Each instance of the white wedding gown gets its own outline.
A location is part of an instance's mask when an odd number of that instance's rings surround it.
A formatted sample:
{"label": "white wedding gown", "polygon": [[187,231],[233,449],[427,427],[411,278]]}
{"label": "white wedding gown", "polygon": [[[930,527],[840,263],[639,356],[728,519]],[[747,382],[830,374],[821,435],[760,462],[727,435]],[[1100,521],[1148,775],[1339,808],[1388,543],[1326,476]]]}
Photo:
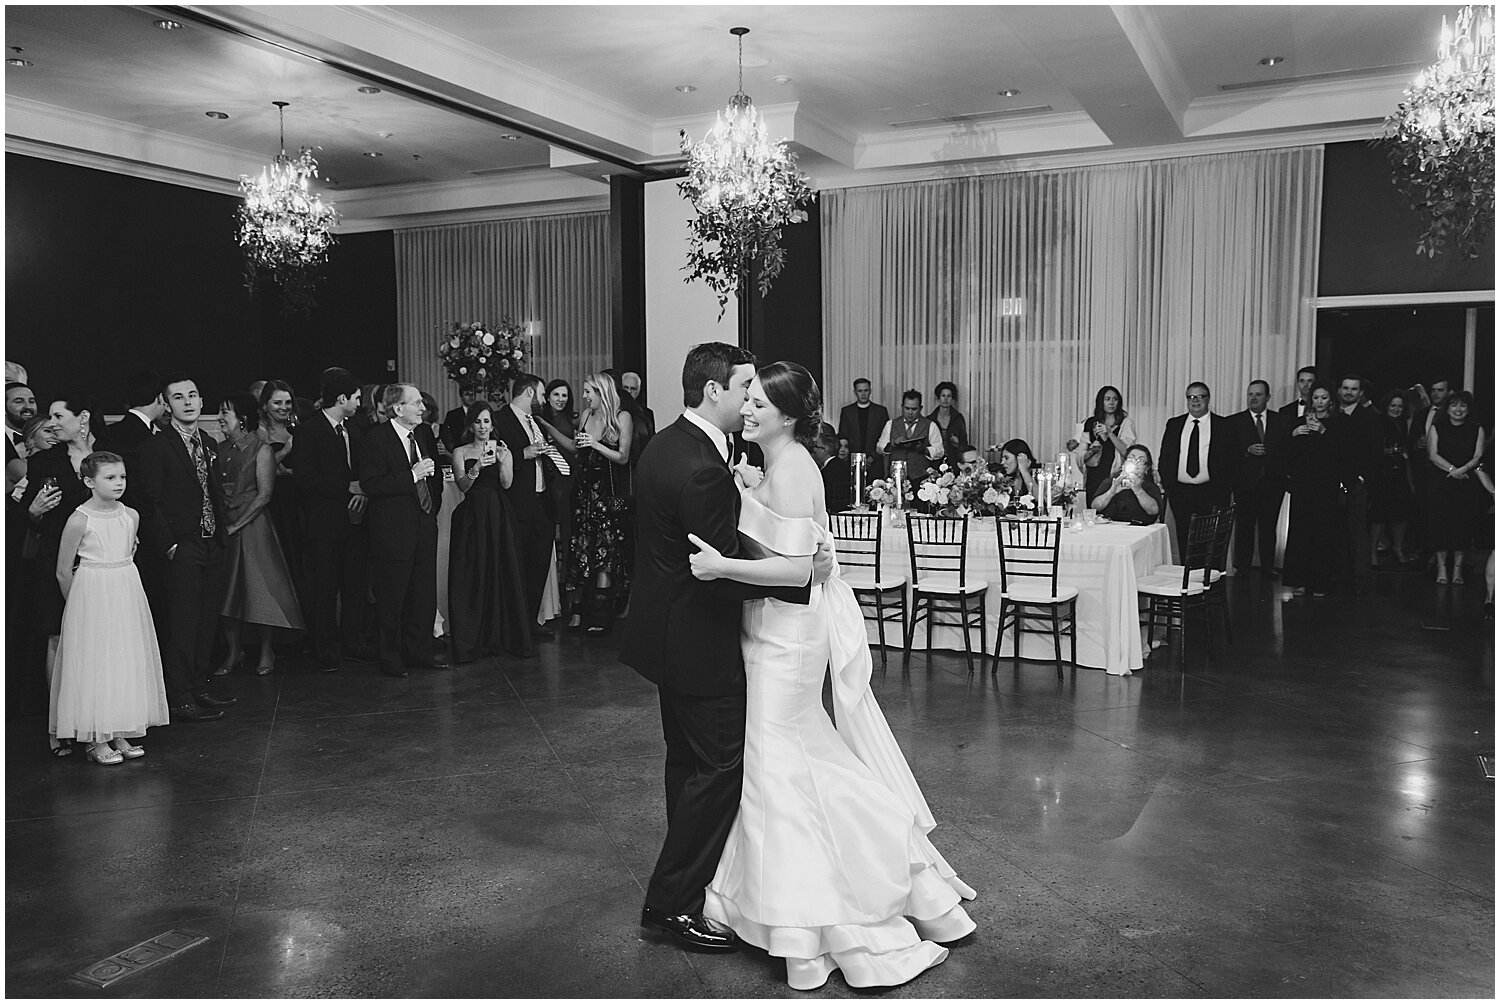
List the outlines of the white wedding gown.
{"label": "white wedding gown", "polygon": [[[850,587],[836,574],[822,586],[814,586],[807,606],[766,599],[744,603],[742,639],[748,691],[743,791],[738,815],[706,897],[704,914],[732,928],[740,938],[786,960],[789,985],[802,990],[820,987],[836,968],[853,987],[897,986],[944,960],[949,950],[936,943],[958,940],[976,928],[959,901],[975,896],[927,839],[935,823],[869,687],[871,663],[863,617]],[[810,555],[826,532],[815,520],[782,518],[746,494],[739,529],[765,552]],[[831,664],[837,729],[822,706],[822,683]]]}

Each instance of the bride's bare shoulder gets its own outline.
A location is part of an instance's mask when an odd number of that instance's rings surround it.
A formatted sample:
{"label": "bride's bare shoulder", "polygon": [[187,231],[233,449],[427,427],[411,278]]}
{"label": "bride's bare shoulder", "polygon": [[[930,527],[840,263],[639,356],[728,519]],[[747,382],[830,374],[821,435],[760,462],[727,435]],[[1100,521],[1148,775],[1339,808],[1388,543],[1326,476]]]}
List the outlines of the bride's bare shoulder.
{"label": "bride's bare shoulder", "polygon": [[787,448],[778,459],[777,468],[767,480],[761,501],[781,516],[789,518],[816,518],[824,508],[824,489],[820,469],[807,450],[798,445]]}

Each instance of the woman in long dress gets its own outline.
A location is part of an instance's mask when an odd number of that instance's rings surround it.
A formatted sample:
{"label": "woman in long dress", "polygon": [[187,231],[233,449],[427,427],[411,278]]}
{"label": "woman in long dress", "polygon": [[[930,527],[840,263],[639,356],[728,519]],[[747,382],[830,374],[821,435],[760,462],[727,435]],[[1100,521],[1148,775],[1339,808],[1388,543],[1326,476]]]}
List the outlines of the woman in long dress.
{"label": "woman in long dress", "polygon": [[243,659],[241,645],[246,627],[258,630],[259,652],[256,674],[269,675],[275,667],[274,645],[279,634],[283,639],[306,629],[293,577],[271,509],[275,494],[289,488],[289,479],[277,477],[277,460],[271,446],[257,435],[261,415],[255,397],[243,392],[227,396],[218,413],[225,444],[216,455],[225,492],[225,528],[224,597],[220,610],[227,644],[224,662],[213,670],[215,675],[229,675]]}
{"label": "woman in long dress", "polygon": [[1341,540],[1339,511],[1342,476],[1348,460],[1341,452],[1338,433],[1345,416],[1333,406],[1333,389],[1321,380],[1311,387],[1308,410],[1292,429],[1287,447],[1290,488],[1287,541],[1281,581],[1298,596],[1305,595],[1310,587],[1315,597],[1327,596],[1332,585]]}
{"label": "woman in long dress", "polygon": [[594,373],[583,384],[584,410],[580,416],[574,443],[577,447],[575,509],[566,588],[583,598],[583,626],[587,634],[606,634],[613,620],[615,603],[629,588],[629,558],[626,541],[626,525],[629,500],[629,459],[634,426],[631,414],[623,409],[613,382],[605,373]]}
{"label": "woman in long dress", "polygon": [[1436,553],[1437,569],[1435,581],[1439,584],[1449,583],[1448,558],[1452,552],[1452,583],[1463,585],[1465,551],[1475,546],[1477,528],[1495,487],[1482,467],[1486,442],[1485,430],[1471,416],[1473,398],[1466,390],[1451,394],[1446,404],[1446,422],[1434,422],[1427,434],[1427,452],[1434,480],[1429,495],[1429,538]]}
{"label": "woman in long dress", "polygon": [[[959,901],[975,897],[927,838],[935,822],[869,688],[871,665],[863,618],[850,587],[835,573],[801,605],[765,598],[744,603],[741,641],[747,680],[746,739],[741,807],[706,895],[704,915],[733,929],[741,939],[785,959],[789,986],[814,990],[839,968],[851,987],[896,986],[946,959],[947,944],[976,929]],[[745,406],[744,438],[761,446],[767,467],[764,480],[744,494],[739,530],[755,559],[727,559],[694,536],[693,574],[700,579],[727,578],[764,585],[801,585],[810,579],[812,555],[828,530],[818,467],[804,444],[818,429],[821,400],[816,384],[804,368],[784,361],[760,369]],[[838,726],[831,721],[821,701],[824,676],[831,664]]]}
{"label": "woman in long dress", "polygon": [[525,598],[524,580],[513,530],[515,523],[504,489],[510,488],[514,475],[514,460],[505,443],[494,435],[493,415],[488,401],[478,400],[467,411],[464,438],[453,454],[454,481],[465,497],[453,512],[448,568],[449,626],[456,662],[465,663],[504,652],[521,656],[534,655]]}

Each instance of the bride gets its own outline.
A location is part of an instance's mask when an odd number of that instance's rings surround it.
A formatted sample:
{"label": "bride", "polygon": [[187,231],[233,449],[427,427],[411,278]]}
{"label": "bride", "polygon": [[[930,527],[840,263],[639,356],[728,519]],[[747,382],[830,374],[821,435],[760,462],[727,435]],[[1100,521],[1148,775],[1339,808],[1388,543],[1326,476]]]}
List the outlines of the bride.
{"label": "bride", "polygon": [[[848,585],[836,573],[802,606],[768,598],[744,603],[741,637],[748,689],[743,788],[739,811],[706,897],[704,915],[729,927],[742,939],[786,960],[788,984],[799,991],[819,988],[837,968],[852,987],[896,986],[946,959],[944,944],[966,936],[976,928],[959,902],[975,896],[926,838],[935,822],[869,688],[871,664],[863,616]],[[765,457],[765,479],[743,491],[739,532],[753,558],[726,558],[693,534],[692,573],[699,579],[727,578],[760,585],[799,585],[808,582],[817,542],[828,535],[820,470],[805,446],[820,426],[821,397],[816,383],[802,366],[779,361],[759,369],[743,408],[744,438],[759,445]],[[831,665],[837,730],[820,700],[824,673]],[[751,469],[741,466],[741,479],[755,480]]]}

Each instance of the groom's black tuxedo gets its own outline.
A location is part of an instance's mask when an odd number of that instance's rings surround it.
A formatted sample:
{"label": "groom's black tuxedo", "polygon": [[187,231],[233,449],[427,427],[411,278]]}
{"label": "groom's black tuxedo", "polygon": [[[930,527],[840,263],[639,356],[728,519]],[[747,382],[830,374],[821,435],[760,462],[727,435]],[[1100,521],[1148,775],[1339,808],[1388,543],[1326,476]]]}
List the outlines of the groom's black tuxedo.
{"label": "groom's black tuxedo", "polygon": [[668,915],[694,914],[703,910],[704,890],[713,875],[738,808],[741,787],[746,699],[744,666],[740,647],[741,601],[769,596],[806,604],[809,587],[770,589],[727,580],[699,581],[692,576],[689,557],[696,549],[687,539],[691,532],[725,555],[740,556],[738,536],[739,494],[727,465],[706,432],[684,417],[651,438],[634,475],[638,518],[635,576],[621,660],[658,685],[664,736],[667,744],[666,779],[667,836],[646,894],[646,906]]}

